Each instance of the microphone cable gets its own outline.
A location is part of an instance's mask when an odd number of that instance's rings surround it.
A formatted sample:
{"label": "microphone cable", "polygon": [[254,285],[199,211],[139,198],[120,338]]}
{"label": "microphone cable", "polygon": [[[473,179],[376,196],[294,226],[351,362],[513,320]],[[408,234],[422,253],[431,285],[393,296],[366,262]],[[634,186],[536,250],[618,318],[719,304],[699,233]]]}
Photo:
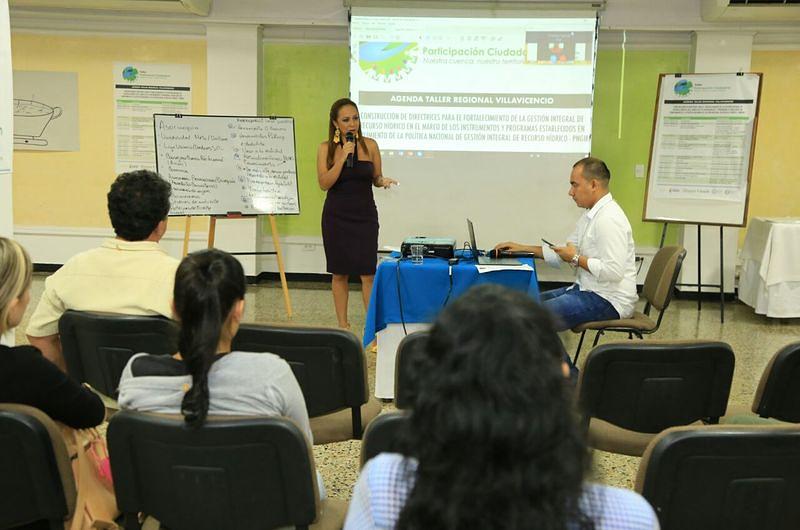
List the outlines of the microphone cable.
{"label": "microphone cable", "polygon": [[396,266],[396,284],[398,301],[400,314],[400,318],[403,330],[405,336],[409,335],[408,334],[406,327],[404,316],[403,304],[401,292],[401,281],[400,264],[405,258],[401,256],[401,257],[397,259]]}

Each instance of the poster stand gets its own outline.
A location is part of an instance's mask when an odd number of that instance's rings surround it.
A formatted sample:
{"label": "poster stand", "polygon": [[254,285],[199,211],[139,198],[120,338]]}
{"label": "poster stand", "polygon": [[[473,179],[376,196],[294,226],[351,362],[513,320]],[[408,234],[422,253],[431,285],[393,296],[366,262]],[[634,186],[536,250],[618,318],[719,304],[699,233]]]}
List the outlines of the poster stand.
{"label": "poster stand", "polygon": [[[720,289],[720,320],[724,323],[724,226],[746,226],[759,110],[762,73],[717,73],[661,74],[658,81],[642,221],[663,223],[659,248],[663,247],[668,223],[697,225],[697,282],[675,284],[697,288],[698,310],[702,309],[701,295],[704,287]],[[702,243],[701,230],[703,226],[719,226],[720,248],[720,283],[702,283]]]}
{"label": "poster stand", "polygon": [[[719,288],[720,300],[720,322],[724,324],[724,306],[725,302],[724,293],[724,251],[723,225],[719,225],[720,276],[720,280],[719,284],[712,284],[702,283],[702,261],[701,224],[697,224],[697,276],[698,280],[697,283],[676,283],[675,286],[697,287],[697,297],[698,311],[702,310],[702,287]],[[665,240],[668,223],[663,224],[659,248],[663,248]]]}

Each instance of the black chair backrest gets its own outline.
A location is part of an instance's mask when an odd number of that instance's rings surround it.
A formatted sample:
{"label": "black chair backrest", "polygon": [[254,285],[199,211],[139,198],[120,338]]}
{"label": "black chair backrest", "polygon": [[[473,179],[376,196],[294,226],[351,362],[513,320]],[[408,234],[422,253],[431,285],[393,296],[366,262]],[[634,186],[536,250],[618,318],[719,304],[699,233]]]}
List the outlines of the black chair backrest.
{"label": "black chair backrest", "polygon": [[115,314],[84,312],[68,310],[59,319],[59,331],[63,352],[70,377],[79,382],[86,382],[103,394],[113,397],[117,396],[120,376],[128,361],[134,354],[144,352],[152,354],[174,354],[177,350],[178,327],[176,323],[166,318],[154,316],[135,316]]}
{"label": "black chair backrest", "polygon": [[772,359],[768,368],[763,375],[757,391],[757,396],[754,402],[754,412],[760,416],[772,418],[787,422],[800,423],[800,342],[787,345],[777,352]]}
{"label": "black chair backrest", "polygon": [[395,407],[402,409],[411,408],[417,394],[417,384],[420,360],[424,358],[424,348],[429,335],[429,331],[419,331],[410,334],[403,338],[397,348],[395,363]]}
{"label": "black chair backrest", "polygon": [[315,328],[271,326],[242,323],[232,345],[233,351],[260,352],[269,352],[279,356],[288,362],[292,369],[304,396],[309,417],[317,417],[347,408],[358,408],[369,400],[365,356],[361,345],[356,336],[348,331],[330,328]]}
{"label": "black chair backrest", "polygon": [[646,433],[657,433],[669,427],[689,424],[702,419],[715,424],[726,411],[734,367],[734,353],[729,345],[721,342],[697,341],[627,341],[601,345],[590,352],[580,377],[579,388],[580,403],[587,418],[598,418],[625,429]]}
{"label": "black chair backrest", "polygon": [[74,480],[69,464],[69,458],[60,433],[53,422],[42,411],[24,405],[10,404],[0,404],[0,465],[0,528],[6,529],[24,525],[37,521],[47,521],[49,528],[64,530],[64,520],[71,515],[75,502]]}
{"label": "black chair backrest", "polygon": [[407,423],[409,419],[408,415],[402,412],[392,412],[378,415],[368,426],[364,434],[361,449],[361,465],[363,466],[367,461],[381,453],[386,452],[403,452],[399,436],[398,435]]}
{"label": "black chair backrest", "polygon": [[242,530],[260,530],[292,525],[304,528],[314,521],[318,513],[316,480],[310,448],[300,429],[290,419],[279,417],[210,419],[200,428],[187,428],[181,416],[168,417],[123,410],[111,418],[108,430],[108,444],[118,506],[128,520],[140,512],[154,517],[171,530],[216,530],[227,528]]}
{"label": "black chair backrest", "polygon": [[643,458],[637,488],[656,510],[662,530],[702,529],[707,530],[794,530],[800,527],[800,442],[800,430],[795,425],[791,428],[720,425],[695,428],[684,427],[666,430],[652,441]]}

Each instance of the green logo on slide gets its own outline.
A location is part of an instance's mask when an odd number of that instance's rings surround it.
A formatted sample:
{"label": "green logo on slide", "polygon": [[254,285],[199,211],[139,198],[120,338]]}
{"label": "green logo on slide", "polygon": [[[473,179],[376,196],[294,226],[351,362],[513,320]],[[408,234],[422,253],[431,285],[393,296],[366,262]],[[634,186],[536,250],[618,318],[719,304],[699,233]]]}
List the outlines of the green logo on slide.
{"label": "green logo on slide", "polygon": [[688,95],[691,91],[693,86],[692,82],[686,79],[681,79],[675,83],[674,87],[674,91],[677,95],[684,96]]}
{"label": "green logo on slide", "polygon": [[374,79],[389,82],[396,81],[404,78],[412,69],[417,60],[417,43],[399,42],[382,42],[368,41],[359,43],[359,65],[365,73]]}

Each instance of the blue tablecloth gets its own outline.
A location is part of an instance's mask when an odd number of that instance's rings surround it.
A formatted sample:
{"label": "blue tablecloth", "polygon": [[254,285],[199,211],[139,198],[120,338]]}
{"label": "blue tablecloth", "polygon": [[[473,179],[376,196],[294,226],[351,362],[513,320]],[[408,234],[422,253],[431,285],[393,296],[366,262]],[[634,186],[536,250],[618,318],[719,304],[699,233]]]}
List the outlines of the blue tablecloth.
{"label": "blue tablecloth", "polygon": [[498,283],[513,289],[523,291],[538,300],[539,294],[538,282],[533,259],[520,257],[520,261],[533,267],[533,271],[523,270],[499,270],[480,274],[476,268],[474,261],[467,252],[460,262],[452,267],[452,290],[451,285],[450,268],[446,259],[425,258],[423,264],[414,264],[408,259],[401,259],[396,255],[380,263],[376,273],[365,326],[364,345],[370,344],[375,338],[376,334],[391,323],[409,323],[432,322],[444,306],[445,302],[449,303],[474,285],[485,283]]}

